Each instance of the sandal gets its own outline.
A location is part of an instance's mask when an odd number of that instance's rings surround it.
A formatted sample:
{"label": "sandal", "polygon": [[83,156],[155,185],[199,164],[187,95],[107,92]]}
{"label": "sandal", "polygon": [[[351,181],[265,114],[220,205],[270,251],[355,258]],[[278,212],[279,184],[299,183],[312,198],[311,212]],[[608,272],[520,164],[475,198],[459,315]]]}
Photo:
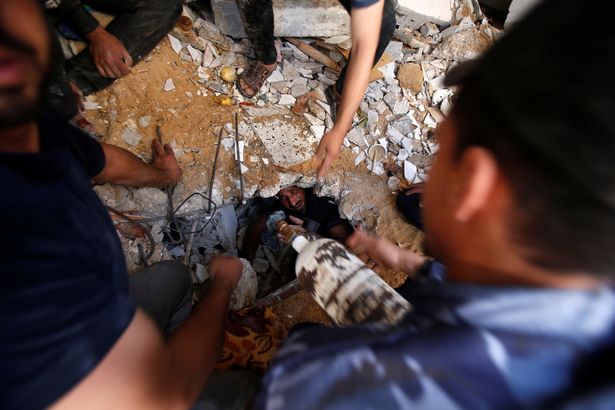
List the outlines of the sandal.
{"label": "sandal", "polygon": [[[236,87],[241,95],[248,99],[253,98],[261,88],[266,80],[275,69],[276,68],[268,69],[261,61],[255,61],[247,67],[247,69],[236,79]],[[241,87],[240,79],[247,85],[246,89]],[[254,92],[251,94],[246,91],[247,88]]]}
{"label": "sandal", "polygon": [[[237,89],[242,96],[248,99],[252,98],[258,94],[258,92],[271,73],[276,69],[278,65],[283,65],[281,50],[281,45],[280,41],[276,39],[274,42],[274,46],[276,51],[276,67],[270,70],[260,61],[256,61],[249,65],[247,69],[243,73],[239,75],[235,83]],[[240,86],[240,78],[248,85],[246,86],[255,92],[251,95],[247,91]]]}

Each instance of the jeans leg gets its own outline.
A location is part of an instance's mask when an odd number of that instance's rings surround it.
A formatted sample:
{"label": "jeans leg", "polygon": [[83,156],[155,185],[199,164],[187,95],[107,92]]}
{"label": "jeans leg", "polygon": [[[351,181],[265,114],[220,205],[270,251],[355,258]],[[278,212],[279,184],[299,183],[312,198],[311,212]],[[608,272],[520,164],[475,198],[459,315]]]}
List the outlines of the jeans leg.
{"label": "jeans leg", "polygon": [[[392,37],[396,26],[395,7],[394,0],[385,0],[384,5],[379,40],[373,64],[375,65],[381,58]],[[346,64],[342,70],[335,85],[337,91],[341,94],[343,90],[346,72],[348,64]],[[340,1],[344,7],[350,12],[350,4],[349,0]],[[349,57],[349,62],[352,57],[352,52]]]}
{"label": "jeans leg", "polygon": [[[109,12],[118,11],[114,19],[105,29],[120,40],[125,47],[135,63],[139,61],[156,46],[159,42],[172,28],[181,13],[182,0],[154,0],[150,1],[136,0],[126,0],[122,2],[115,0],[104,1],[100,0],[83,1],[102,11]],[[86,95],[106,87],[113,83],[114,79],[107,78],[100,75],[93,61],[88,48],[67,62],[67,73],[69,78],[76,83],[82,92]]]}
{"label": "jeans leg", "polygon": [[266,64],[273,64],[277,59],[277,54],[274,42],[274,24],[273,17],[272,0],[238,0],[239,9],[246,33],[252,45],[256,60]]}
{"label": "jeans leg", "polygon": [[181,263],[173,261],[163,261],[152,265],[134,274],[129,276],[129,289],[131,298],[155,321],[161,331],[168,337],[191,313],[192,289],[192,282],[190,273]]}

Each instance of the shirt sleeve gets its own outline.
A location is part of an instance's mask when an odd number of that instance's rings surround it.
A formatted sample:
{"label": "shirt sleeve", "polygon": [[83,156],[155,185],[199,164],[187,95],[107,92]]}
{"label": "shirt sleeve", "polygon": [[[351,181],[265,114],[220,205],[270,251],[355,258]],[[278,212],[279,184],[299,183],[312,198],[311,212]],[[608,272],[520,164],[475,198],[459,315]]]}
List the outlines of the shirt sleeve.
{"label": "shirt sleeve", "polygon": [[67,126],[67,131],[64,135],[71,152],[84,167],[88,178],[92,178],[101,173],[105,165],[105,156],[101,144],[92,137],[78,129],[71,126]]}
{"label": "shirt sleeve", "polygon": [[372,5],[378,2],[380,0],[351,0],[351,7],[352,9],[357,8],[364,8]]}
{"label": "shirt sleeve", "polygon": [[66,16],[72,25],[83,35],[85,35],[91,32],[99,26],[98,21],[85,9],[80,0],[63,0],[59,1],[48,1],[45,3],[46,9],[58,14]]}

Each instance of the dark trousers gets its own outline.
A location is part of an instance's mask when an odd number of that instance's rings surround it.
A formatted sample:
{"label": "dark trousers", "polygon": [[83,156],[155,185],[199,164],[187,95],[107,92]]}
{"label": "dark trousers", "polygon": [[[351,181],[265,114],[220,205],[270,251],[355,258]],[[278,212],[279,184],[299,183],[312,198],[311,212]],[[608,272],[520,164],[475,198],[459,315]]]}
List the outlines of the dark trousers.
{"label": "dark trousers", "polygon": [[[151,317],[166,337],[170,336],[177,328],[191,314],[192,288],[192,280],[189,271],[180,263],[173,261],[164,261],[152,265],[134,274],[129,276],[129,285],[130,295],[134,302]],[[211,375],[198,400],[191,409],[197,410],[220,409],[230,409],[239,410],[247,408],[251,400],[255,395],[260,383],[260,375],[252,371],[244,370],[234,370],[230,371],[216,371]]]}
{"label": "dark trousers", "polygon": [[192,293],[192,280],[189,271],[180,263],[173,261],[163,261],[151,265],[140,271],[129,276],[129,289],[131,299],[151,317],[165,336],[169,336],[191,313]]}
{"label": "dark trousers", "polygon": [[[257,60],[267,64],[271,64],[275,62],[277,57],[274,42],[274,25],[272,4],[272,0],[238,0],[238,4],[246,33],[252,45]],[[385,0],[379,40],[374,61],[374,65],[380,59],[391,39],[396,26],[395,9],[394,0]],[[342,70],[336,84],[337,91],[341,93],[343,89],[347,64]],[[340,0],[340,2],[350,14],[351,9],[351,0]]]}
{"label": "dark trousers", "polygon": [[[105,29],[119,39],[133,59],[133,64],[139,61],[156,46],[159,42],[173,27],[181,12],[182,0],[85,0],[81,2],[95,9],[116,16]],[[87,95],[104,88],[113,83],[114,79],[101,76],[94,63],[88,49],[86,49],[68,61],[64,61],[60,46],[54,35],[55,43],[53,47],[53,63],[50,71],[49,88],[46,102],[46,106],[66,119],[72,118],[77,112],[76,100],[70,89],[69,81],[74,82],[83,94]],[[54,26],[67,17],[50,9],[47,13],[51,25]]]}

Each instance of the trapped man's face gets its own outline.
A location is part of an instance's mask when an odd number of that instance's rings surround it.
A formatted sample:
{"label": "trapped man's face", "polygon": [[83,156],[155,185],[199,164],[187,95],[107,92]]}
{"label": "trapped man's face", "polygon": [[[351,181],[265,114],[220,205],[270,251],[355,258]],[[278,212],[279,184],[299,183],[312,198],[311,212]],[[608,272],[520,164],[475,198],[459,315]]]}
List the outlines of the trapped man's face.
{"label": "trapped man's face", "polygon": [[293,186],[280,190],[277,196],[282,206],[290,210],[301,214],[305,212],[305,193],[304,189],[294,186]]}
{"label": "trapped man's face", "polygon": [[41,9],[36,0],[0,0],[0,128],[14,127],[32,121],[36,114],[40,96],[40,89],[46,74],[49,57],[49,32]]}

